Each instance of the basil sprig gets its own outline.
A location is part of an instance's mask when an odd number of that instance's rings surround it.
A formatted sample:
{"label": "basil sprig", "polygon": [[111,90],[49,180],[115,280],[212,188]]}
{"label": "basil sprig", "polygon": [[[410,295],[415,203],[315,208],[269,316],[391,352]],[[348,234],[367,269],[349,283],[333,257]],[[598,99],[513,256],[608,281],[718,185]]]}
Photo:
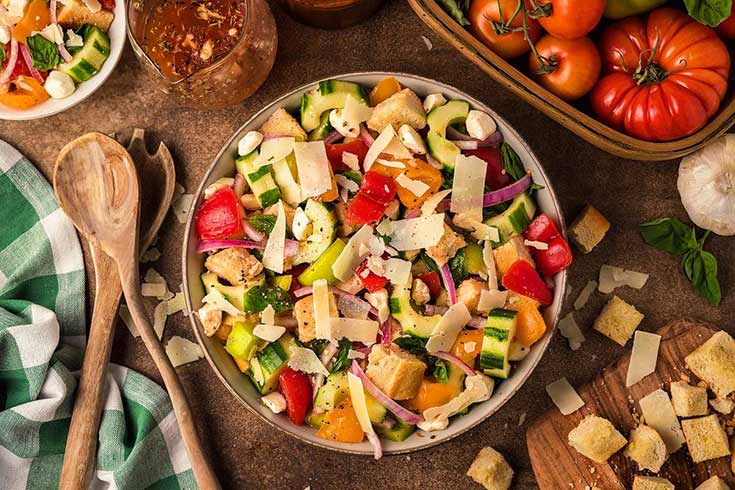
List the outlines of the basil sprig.
{"label": "basil sprig", "polygon": [[26,39],[26,44],[32,59],[32,63],[33,67],[41,71],[49,71],[56,67],[61,61],[60,55],[56,44],[48,40],[38,33]]}
{"label": "basil sprig", "polygon": [[721,300],[721,291],[717,276],[717,260],[711,253],[704,250],[703,245],[710,232],[706,231],[701,238],[697,238],[695,228],[689,226],[674,218],[662,218],[651,222],[640,224],[640,231],[644,241],[658,249],[682,258],[682,267],[686,277],[692,284],[697,293],[713,305],[718,305]]}
{"label": "basil sprig", "polygon": [[703,24],[715,27],[730,16],[733,0],[684,0],[684,3],[690,16],[699,22]]}

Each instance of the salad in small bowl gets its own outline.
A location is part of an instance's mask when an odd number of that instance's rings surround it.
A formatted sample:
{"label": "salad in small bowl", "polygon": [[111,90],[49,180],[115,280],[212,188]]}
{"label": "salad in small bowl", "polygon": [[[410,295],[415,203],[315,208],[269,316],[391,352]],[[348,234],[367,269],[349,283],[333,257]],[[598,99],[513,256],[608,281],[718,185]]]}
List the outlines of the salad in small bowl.
{"label": "salad in small bowl", "polygon": [[546,349],[561,303],[567,268],[572,261],[557,201],[539,164],[515,132],[488,108],[450,87],[414,76],[370,73],[327,80],[300,89],[270,105],[249,121],[220,153],[200,189],[188,226],[184,262],[185,292],[195,332],[217,374],[242,402],[282,429],[308,442],[350,452],[381,454],[423,448],[463,432],[497,410],[523,383]]}
{"label": "salad in small bowl", "polygon": [[125,22],[124,3],[118,0],[0,0],[0,119],[13,120],[33,119],[58,113],[76,104],[91,94],[105,81],[116,65],[122,52],[125,38]]}

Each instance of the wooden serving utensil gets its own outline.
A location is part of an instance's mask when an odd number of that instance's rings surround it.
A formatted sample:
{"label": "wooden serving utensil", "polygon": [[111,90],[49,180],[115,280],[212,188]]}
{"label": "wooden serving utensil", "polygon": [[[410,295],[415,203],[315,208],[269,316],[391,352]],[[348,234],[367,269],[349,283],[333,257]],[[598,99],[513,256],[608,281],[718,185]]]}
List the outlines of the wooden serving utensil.
{"label": "wooden serving utensil", "polygon": [[[88,341],[86,349],[69,430],[60,481],[60,490],[77,490],[88,488],[95,462],[98,431],[103,406],[106,369],[110,357],[117,311],[122,293],[122,289],[115,261],[93,243],[90,247],[95,270],[95,297]],[[175,172],[172,155],[162,142],[154,155],[149,154],[145,146],[145,131],[136,127],[127,148],[142,178],[141,207],[141,251],[145,251],[152,243],[169,209],[175,188]]]}
{"label": "wooden serving utensil", "polygon": [[56,162],[53,179],[56,196],[62,208],[82,235],[92,244],[111,257],[116,263],[126,301],[136,325],[167,387],[198,485],[202,490],[217,490],[221,488],[204,454],[191,411],[179,379],[156,334],[146,314],[143,306],[138,268],[138,225],[140,209],[140,200],[138,176],[131,157],[125,149],[113,139],[99,133],[89,133],[67,144],[61,151]]}

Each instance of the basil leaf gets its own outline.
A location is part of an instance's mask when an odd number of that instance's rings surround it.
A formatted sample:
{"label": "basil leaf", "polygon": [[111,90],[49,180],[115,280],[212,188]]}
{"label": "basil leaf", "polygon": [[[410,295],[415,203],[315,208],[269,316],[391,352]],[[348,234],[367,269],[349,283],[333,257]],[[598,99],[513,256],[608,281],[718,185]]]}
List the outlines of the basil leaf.
{"label": "basil leaf", "polygon": [[439,268],[434,260],[430,257],[428,255],[425,251],[422,251],[420,255],[421,260],[422,260],[429,271],[435,272],[440,275],[440,271]]}
{"label": "basil leaf", "polygon": [[348,170],[344,172],[343,171],[343,175],[354,182],[359,185],[362,183],[363,176],[358,172],[353,170]]}
{"label": "basil leaf", "polygon": [[276,220],[276,216],[270,215],[260,214],[262,215],[254,215],[247,218],[248,222],[258,231],[266,234],[270,234],[275,224]]}
{"label": "basil leaf", "polygon": [[4,45],[0,45],[0,64],[1,66],[4,62],[6,55]]}
{"label": "basil leaf", "polygon": [[692,251],[685,256],[684,263],[685,273],[691,282],[697,294],[704,298],[710,303],[717,306],[721,300],[721,291],[717,276],[717,270],[718,268],[716,258],[709,252],[700,249]]}
{"label": "basil leaf", "polygon": [[418,355],[426,353],[425,347],[427,340],[412,336],[408,335],[394,339],[393,342],[394,343],[403,349],[413,354],[417,354]]}
{"label": "basil leaf", "polygon": [[446,383],[449,381],[448,376],[448,369],[446,364],[444,360],[431,356],[430,359],[433,363],[430,370],[431,373],[434,378],[441,383]]}
{"label": "basil leaf", "polygon": [[245,293],[245,310],[249,312],[262,312],[268,305],[272,306],[276,313],[284,312],[293,309],[294,304],[288,292],[276,286],[264,286],[255,286]]}
{"label": "basil leaf", "polygon": [[[467,19],[463,10],[457,0],[438,0],[438,2],[443,9],[458,23],[462,26],[470,25]],[[460,0],[462,4],[467,3]]]}
{"label": "basil leaf", "polygon": [[684,3],[690,16],[699,22],[708,26],[715,27],[730,16],[732,7],[733,0],[684,0]]}
{"label": "basil leaf", "polygon": [[352,342],[345,338],[338,341],[338,352],[334,363],[332,367],[330,372],[335,373],[346,369],[351,365],[351,360],[348,358],[349,352],[352,347]]}
{"label": "basil leaf", "polygon": [[317,356],[320,356],[326,347],[329,343],[329,339],[315,339],[309,343],[308,347],[313,351],[314,351]]}
{"label": "basil leaf", "polygon": [[26,45],[31,55],[33,67],[41,71],[49,71],[56,67],[61,61],[60,55],[56,44],[48,40],[39,34],[36,34],[26,39]]}
{"label": "basil leaf", "polygon": [[526,170],[518,155],[512,147],[504,141],[500,147],[500,152],[501,160],[506,171],[511,178],[515,181],[519,180],[526,175]]}
{"label": "basil leaf", "polygon": [[461,282],[468,277],[468,271],[464,249],[460,249],[454,257],[449,260],[449,267],[456,286]]}
{"label": "basil leaf", "polygon": [[640,232],[645,242],[660,250],[668,252],[675,255],[682,255],[691,249],[698,248],[695,230],[675,218],[663,218],[639,225]]}

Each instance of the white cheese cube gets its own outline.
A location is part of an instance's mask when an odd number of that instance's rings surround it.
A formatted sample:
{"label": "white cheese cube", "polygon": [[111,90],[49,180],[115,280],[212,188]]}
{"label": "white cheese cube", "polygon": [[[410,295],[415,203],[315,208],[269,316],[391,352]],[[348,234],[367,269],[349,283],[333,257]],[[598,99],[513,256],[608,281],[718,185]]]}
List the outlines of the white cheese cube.
{"label": "white cheese cube", "polygon": [[75,92],[75,85],[73,79],[65,73],[53,69],[49,74],[44,84],[44,87],[49,96],[55,99],[59,99],[66,98]]}
{"label": "white cheese cube", "polygon": [[263,136],[260,132],[256,131],[249,131],[246,135],[242,137],[238,143],[238,153],[241,157],[249,154],[256,150],[263,140]]}
{"label": "white cheese cube", "polygon": [[446,104],[446,98],[440,93],[429,94],[424,100],[423,103],[423,108],[427,114],[434,108]]}
{"label": "white cheese cube", "polygon": [[470,110],[466,119],[465,123],[468,134],[472,137],[479,140],[486,140],[490,135],[494,134],[497,129],[495,121],[485,112],[476,110]]}
{"label": "white cheese cube", "polygon": [[262,397],[261,397],[260,401],[274,413],[277,414],[285,411],[287,406],[285,397],[281,393],[276,391]]}

